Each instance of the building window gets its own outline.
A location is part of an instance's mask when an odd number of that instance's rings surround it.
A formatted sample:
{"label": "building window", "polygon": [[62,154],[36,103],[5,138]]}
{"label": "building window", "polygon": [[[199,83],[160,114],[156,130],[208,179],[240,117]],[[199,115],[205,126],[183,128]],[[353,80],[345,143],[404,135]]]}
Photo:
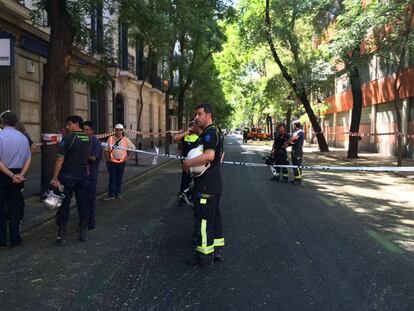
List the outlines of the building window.
{"label": "building window", "polygon": [[114,102],[113,116],[113,123],[114,125],[119,124],[123,124],[124,126],[124,101],[121,95],[117,93],[115,103]]}
{"label": "building window", "polygon": [[119,58],[122,71],[123,70],[129,70],[129,65],[128,44],[128,29],[126,23],[120,22],[119,25]]}
{"label": "building window", "polygon": [[162,110],[160,105],[158,108],[158,132],[161,132],[162,130]]}
{"label": "building window", "polygon": [[149,106],[149,131],[152,132],[153,132],[153,124],[154,126],[153,118],[154,120],[153,116],[153,112],[154,108],[152,102]]}
{"label": "building window", "polygon": [[102,133],[106,132],[106,111],[105,90],[100,88],[94,88],[92,87],[90,91],[90,98],[91,116],[91,120],[94,124],[96,133]]}
{"label": "building window", "polygon": [[0,109],[1,111],[10,110],[12,109],[11,80],[11,67],[0,67]]}

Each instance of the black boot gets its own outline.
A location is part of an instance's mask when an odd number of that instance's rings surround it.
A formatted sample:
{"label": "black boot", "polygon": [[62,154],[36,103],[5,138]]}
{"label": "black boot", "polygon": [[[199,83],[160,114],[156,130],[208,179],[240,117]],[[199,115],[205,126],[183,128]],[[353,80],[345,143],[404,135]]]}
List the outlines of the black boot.
{"label": "black boot", "polygon": [[89,241],[88,240],[88,221],[86,220],[81,220],[79,230],[79,240],[83,242]]}
{"label": "black boot", "polygon": [[210,268],[214,266],[214,255],[212,254],[205,255],[198,253],[197,253],[192,260],[188,260],[186,263],[186,266],[192,267],[205,268]]}
{"label": "black boot", "polygon": [[67,243],[67,230],[66,226],[59,226],[57,232],[57,234],[56,243],[60,245],[66,245]]}

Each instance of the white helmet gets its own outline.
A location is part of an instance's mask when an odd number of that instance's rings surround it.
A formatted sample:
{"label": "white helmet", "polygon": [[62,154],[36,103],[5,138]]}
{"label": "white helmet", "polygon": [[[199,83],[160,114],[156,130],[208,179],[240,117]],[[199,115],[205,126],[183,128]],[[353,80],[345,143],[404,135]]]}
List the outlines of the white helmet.
{"label": "white helmet", "polygon": [[57,194],[54,193],[53,190],[48,190],[44,195],[44,199],[43,204],[44,206],[47,210],[52,211],[58,209],[62,204],[65,198],[65,196],[63,193]]}
{"label": "white helmet", "polygon": [[[199,177],[210,167],[210,163],[207,163],[209,164],[193,167],[190,168],[190,173],[191,173],[193,177]],[[190,160],[196,158],[202,155],[204,151],[203,152],[203,147],[204,146],[200,145],[199,146],[190,150],[186,158]]]}

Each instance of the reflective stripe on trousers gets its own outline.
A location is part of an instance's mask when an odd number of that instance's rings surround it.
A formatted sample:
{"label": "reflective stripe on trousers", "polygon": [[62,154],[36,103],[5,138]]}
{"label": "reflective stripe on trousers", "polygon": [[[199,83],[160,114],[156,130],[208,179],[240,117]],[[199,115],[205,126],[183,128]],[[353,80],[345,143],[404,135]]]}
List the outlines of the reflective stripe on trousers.
{"label": "reflective stripe on trousers", "polygon": [[210,246],[207,246],[207,220],[203,219],[202,218],[201,224],[201,228],[200,232],[201,234],[202,242],[201,246],[197,246],[196,250],[201,253],[206,255],[214,252],[214,245]]}

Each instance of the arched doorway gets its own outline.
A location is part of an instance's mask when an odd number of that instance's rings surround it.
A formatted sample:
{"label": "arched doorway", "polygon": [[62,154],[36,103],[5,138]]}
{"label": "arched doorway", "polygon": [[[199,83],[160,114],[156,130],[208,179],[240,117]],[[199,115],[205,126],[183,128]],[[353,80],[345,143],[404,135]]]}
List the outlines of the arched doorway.
{"label": "arched doorway", "polygon": [[124,121],[124,102],[123,97],[119,94],[117,94],[116,97],[113,109],[113,122],[114,126],[119,123],[125,125]]}

